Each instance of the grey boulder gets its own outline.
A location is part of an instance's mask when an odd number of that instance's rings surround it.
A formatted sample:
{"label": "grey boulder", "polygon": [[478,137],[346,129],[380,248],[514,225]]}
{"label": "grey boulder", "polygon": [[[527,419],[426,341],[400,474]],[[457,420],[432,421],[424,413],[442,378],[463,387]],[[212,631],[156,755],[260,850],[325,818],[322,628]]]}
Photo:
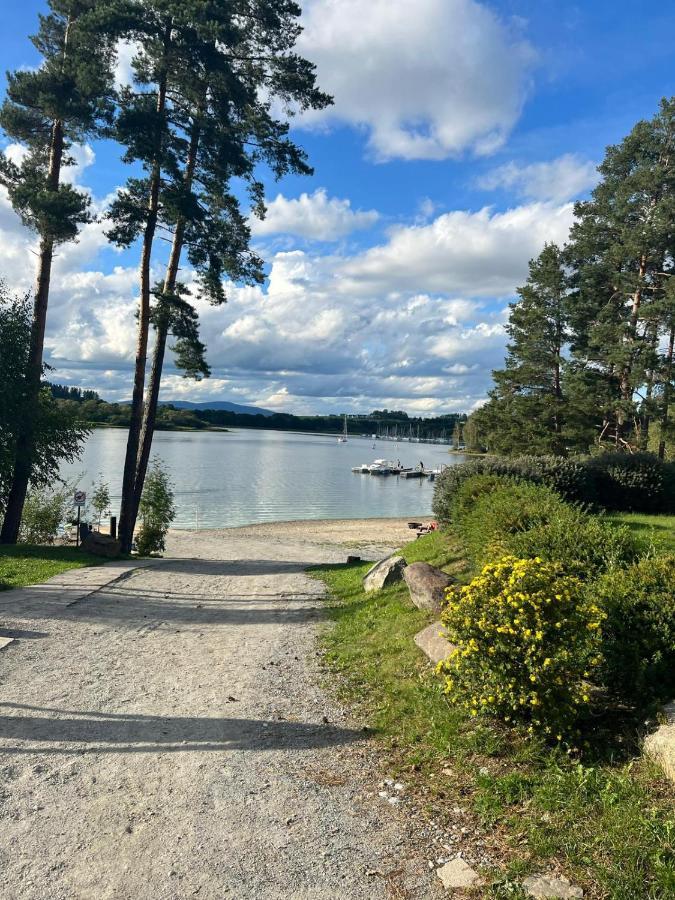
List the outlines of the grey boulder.
{"label": "grey boulder", "polygon": [[445,596],[446,589],[451,585],[453,580],[447,573],[424,562],[414,562],[406,568],[403,575],[409,590],[412,602],[417,608],[431,611],[437,614],[440,613]]}
{"label": "grey boulder", "polygon": [[363,582],[364,589],[367,593],[379,590],[401,581],[404,569],[406,568],[406,561],[401,556],[391,556],[375,564],[367,573],[364,577]]}

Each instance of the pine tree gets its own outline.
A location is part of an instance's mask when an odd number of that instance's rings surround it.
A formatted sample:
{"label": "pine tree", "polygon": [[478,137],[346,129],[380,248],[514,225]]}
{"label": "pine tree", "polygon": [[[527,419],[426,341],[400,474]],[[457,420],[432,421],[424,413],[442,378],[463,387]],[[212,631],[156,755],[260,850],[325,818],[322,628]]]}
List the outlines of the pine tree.
{"label": "pine tree", "polygon": [[495,384],[488,407],[482,414],[483,421],[490,423],[491,445],[502,452],[526,452],[564,454],[566,446],[565,431],[565,400],[563,394],[563,348],[568,338],[566,320],[567,279],[560,249],[554,244],[547,244],[537,259],[530,262],[528,282],[517,291],[520,300],[510,305],[510,318],[506,329],[509,339],[505,369],[493,371]]}
{"label": "pine tree", "polygon": [[575,368],[596,383],[597,393],[605,399],[598,427],[600,441],[610,440],[620,449],[647,446],[650,423],[655,413],[655,393],[660,372],[659,345],[666,328],[664,303],[666,284],[673,271],[672,251],[675,235],[675,99],[663,100],[658,114],[651,120],[639,122],[620,144],[608,148],[600,170],[602,177],[590,200],[578,203],[567,256],[576,273],[570,306]]}
{"label": "pine tree", "polygon": [[[172,330],[177,340],[177,363],[187,362],[193,375],[208,374],[198,336],[196,315],[177,279],[183,247],[199,276],[203,294],[213,303],[224,303],[223,277],[244,281],[260,281],[261,261],[249,252],[249,230],[229,186],[235,178],[247,184],[254,212],[263,215],[263,186],[256,178],[256,169],[262,162],[278,177],[288,172],[310,173],[304,154],[288,137],[288,124],[275,118],[271,108],[274,100],[304,108],[325,106],[330,99],[315,88],[313,66],[292,51],[299,32],[300,7],[290,0],[239,0],[215,3],[198,0],[147,0],[136,30],[146,36],[135,64],[136,79],[143,90],[126,92],[124,110],[118,121],[118,138],[127,148],[125,160],[142,163],[146,177],[131,180],[110,212],[115,224],[110,237],[126,246],[141,236],[141,296],[132,411],[123,482],[120,534],[125,549],[130,546],[151,444],[167,335]],[[150,262],[158,226],[172,229],[173,239],[166,275],[153,310]],[[155,324],[156,340],[145,414],[143,404],[149,328]]]}
{"label": "pine tree", "polygon": [[42,58],[41,65],[33,70],[20,70],[8,75],[7,97],[0,111],[0,124],[6,136],[23,147],[24,157],[18,164],[0,157],[0,183],[6,186],[13,206],[26,226],[38,235],[39,245],[30,345],[27,362],[25,399],[21,425],[17,439],[12,479],[0,539],[2,543],[16,543],[28,485],[35,462],[35,433],[43,365],[43,351],[53,255],[56,245],[75,239],[81,226],[90,221],[89,199],[86,193],[62,181],[62,170],[75,162],[68,151],[73,143],[80,142],[99,132],[110,117],[115,38],[115,10],[113,4],[102,0],[49,0],[50,13],[40,17],[39,31],[32,40]]}

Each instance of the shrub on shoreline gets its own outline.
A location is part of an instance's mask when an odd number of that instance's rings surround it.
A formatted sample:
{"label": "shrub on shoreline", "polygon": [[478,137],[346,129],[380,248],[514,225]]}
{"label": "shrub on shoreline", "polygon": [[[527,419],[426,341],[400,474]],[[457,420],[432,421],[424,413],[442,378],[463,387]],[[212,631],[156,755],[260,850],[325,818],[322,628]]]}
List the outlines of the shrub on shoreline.
{"label": "shrub on shoreline", "polygon": [[451,702],[474,715],[485,713],[497,716],[508,723],[526,723],[529,730],[560,740],[569,735],[581,709],[590,700],[583,683],[592,668],[600,664],[600,627],[603,615],[599,607],[585,594],[581,580],[565,574],[558,563],[507,556],[486,565],[468,586],[450,589],[442,619],[456,650],[438,669],[446,678],[445,690]]}
{"label": "shrub on shoreline", "polygon": [[565,502],[552,490],[546,487],[488,475],[480,475],[464,481],[459,487],[452,501],[453,521],[464,539],[469,553],[475,562],[484,563],[504,554],[524,558],[540,557],[547,561],[561,563],[567,574],[575,574],[583,580],[635,561],[640,553],[638,541],[626,526],[618,527]]}
{"label": "shrub on shoreline", "polygon": [[600,673],[604,684],[616,695],[646,706],[655,700],[668,701],[675,695],[675,555],[645,558],[627,569],[615,571],[599,579],[588,591],[594,602],[605,610],[607,617],[603,627],[603,654],[605,659]]}
{"label": "shrub on shoreline", "polygon": [[482,457],[449,467],[437,478],[433,504],[434,513],[440,522],[449,523],[453,518],[453,498],[463,482],[478,475],[505,477],[529,483],[548,486],[568,502],[609,509],[654,512],[675,511],[675,463],[662,461],[650,453],[632,454],[607,453],[596,457],[573,459],[525,456],[512,458]]}

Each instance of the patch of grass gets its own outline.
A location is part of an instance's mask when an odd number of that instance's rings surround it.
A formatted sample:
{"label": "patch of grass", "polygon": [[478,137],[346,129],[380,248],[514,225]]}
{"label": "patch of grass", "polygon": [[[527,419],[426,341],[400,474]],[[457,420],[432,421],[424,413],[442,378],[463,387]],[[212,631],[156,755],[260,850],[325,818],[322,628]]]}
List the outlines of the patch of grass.
{"label": "patch of grass", "polygon": [[[502,868],[486,889],[488,897],[519,897],[522,877],[535,869],[558,868],[585,888],[586,897],[619,900],[653,900],[675,896],[675,823],[672,787],[658,770],[645,760],[573,757],[485,719],[468,719],[448,704],[441,683],[412,641],[414,634],[428,623],[431,616],[413,607],[403,584],[366,596],[360,584],[368,565],[317,566],[312,573],[326,582],[335,601],[330,611],[334,626],[324,634],[325,659],[340,697],[350,703],[384,746],[388,770],[404,778],[437,819],[457,804],[468,810],[467,822]],[[439,532],[410,543],[401,552],[409,562],[425,560],[465,579],[470,575],[459,541],[449,532]],[[653,520],[668,517],[636,517]]]}
{"label": "patch of grass", "polygon": [[84,552],[74,547],[56,547],[19,544],[0,546],[0,590],[40,583],[66,570],[102,564],[104,559]]}
{"label": "patch of grass", "polygon": [[675,553],[675,515],[656,515],[637,513],[616,513],[609,516],[609,521],[628,526],[646,545],[653,545],[658,553]]}

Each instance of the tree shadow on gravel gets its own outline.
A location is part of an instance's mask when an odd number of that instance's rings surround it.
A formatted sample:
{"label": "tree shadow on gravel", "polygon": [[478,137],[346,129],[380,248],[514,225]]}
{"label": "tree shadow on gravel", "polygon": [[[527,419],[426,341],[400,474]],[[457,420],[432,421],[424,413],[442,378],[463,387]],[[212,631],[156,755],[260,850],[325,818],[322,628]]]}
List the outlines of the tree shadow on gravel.
{"label": "tree shadow on gravel", "polygon": [[22,742],[14,746],[0,746],[0,756],[5,754],[140,753],[246,750],[258,751],[301,750],[339,746],[365,739],[363,732],[334,726],[330,724],[315,724],[281,720],[263,720],[223,717],[168,717],[137,714],[121,714],[70,710],[0,702],[0,740]]}

